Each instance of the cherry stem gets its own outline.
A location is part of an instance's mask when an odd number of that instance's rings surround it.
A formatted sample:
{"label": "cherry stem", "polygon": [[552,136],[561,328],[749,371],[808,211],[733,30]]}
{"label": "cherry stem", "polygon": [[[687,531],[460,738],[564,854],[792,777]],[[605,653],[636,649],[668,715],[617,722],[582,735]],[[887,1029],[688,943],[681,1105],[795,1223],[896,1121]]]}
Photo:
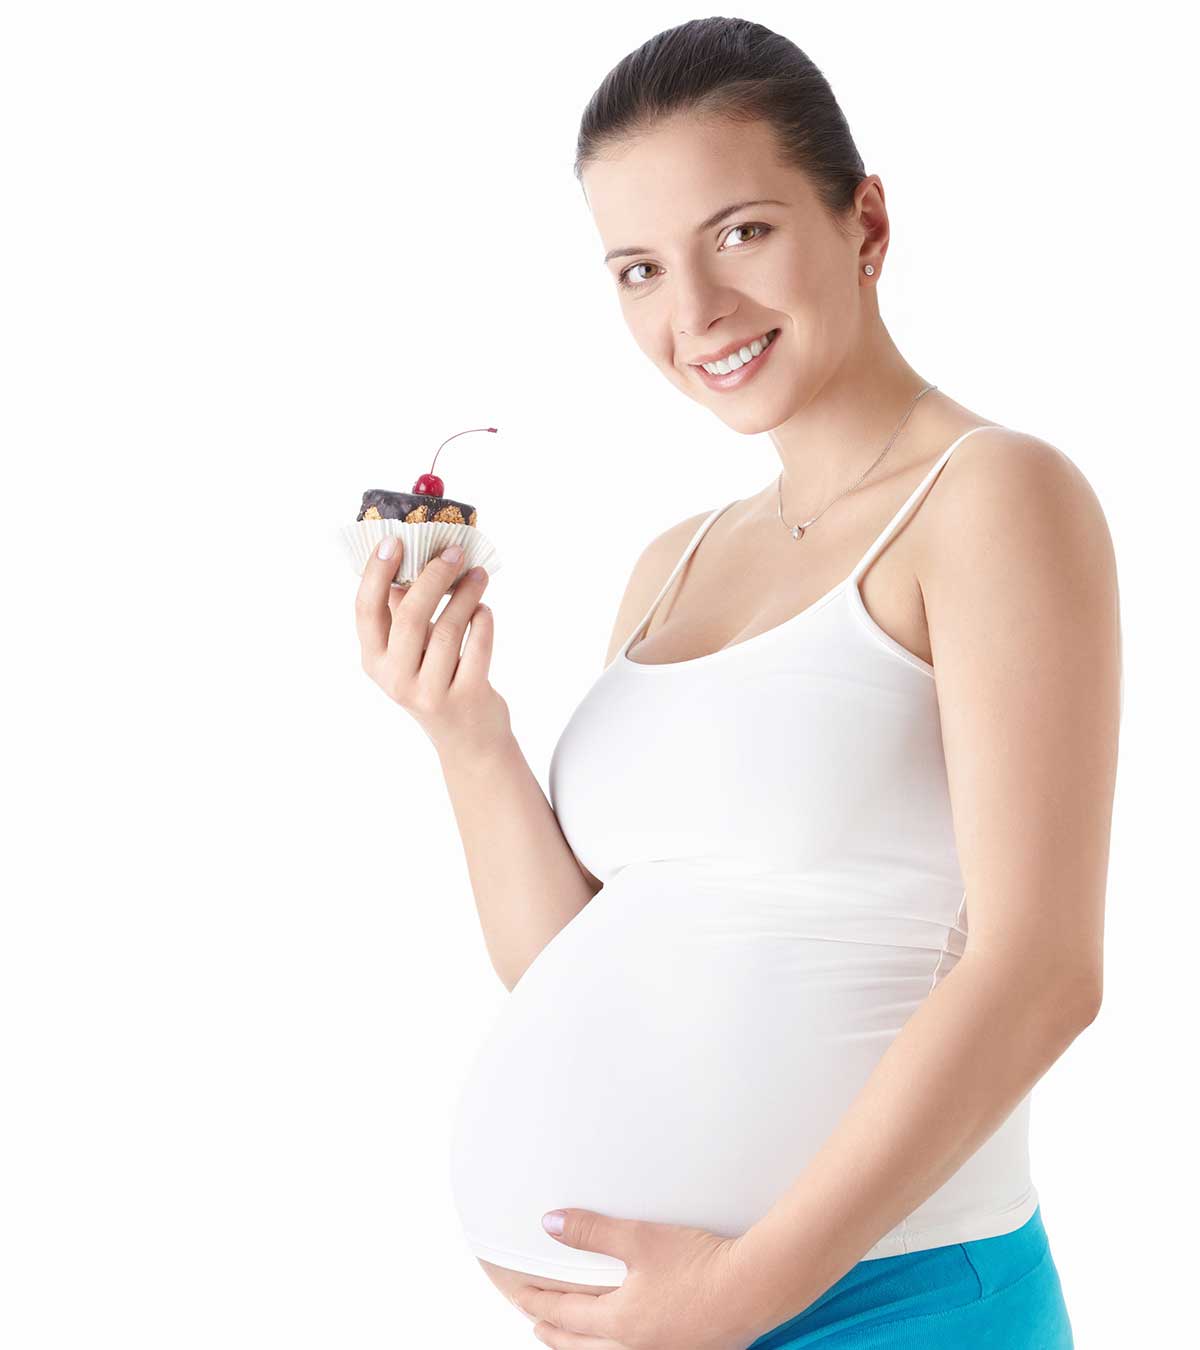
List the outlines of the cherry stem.
{"label": "cherry stem", "polygon": [[439,446],[435,454],[430,473],[432,473],[436,464],[436,460],[441,450],[447,442],[461,435],[476,431],[498,432],[496,427],[484,427],[480,428],[468,429],[455,434],[450,437]]}

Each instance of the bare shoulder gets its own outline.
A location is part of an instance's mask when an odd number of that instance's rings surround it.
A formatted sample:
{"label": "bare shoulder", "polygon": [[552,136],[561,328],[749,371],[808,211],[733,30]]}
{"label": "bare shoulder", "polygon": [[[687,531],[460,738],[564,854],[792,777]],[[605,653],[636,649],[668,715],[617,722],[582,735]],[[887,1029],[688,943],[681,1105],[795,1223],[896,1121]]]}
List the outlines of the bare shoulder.
{"label": "bare shoulder", "polygon": [[918,575],[944,712],[954,707],[999,709],[1009,699],[1010,728],[1021,700],[1033,689],[1049,703],[1058,693],[1064,717],[1085,693],[1120,697],[1120,625],[1117,568],[1110,531],[1098,497],[1080,468],[1062,451],[1036,436],[1003,429],[973,436],[949,458],[929,497],[930,514],[919,545]]}
{"label": "bare shoulder", "polygon": [[711,512],[705,511],[689,517],[668,528],[650,540],[635,562],[626,584],[613,627],[605,664],[609,664],[650,606],[695,532]]}
{"label": "bare shoulder", "polygon": [[923,591],[969,582],[972,574],[981,579],[990,572],[1007,577],[1012,586],[1041,589],[1056,575],[1067,585],[1074,578],[1106,576],[1115,588],[1115,559],[1110,532],[1100,501],[1085,475],[1066,453],[1039,437],[1003,427],[971,436],[948,460],[926,505],[930,508],[923,537],[920,580]]}

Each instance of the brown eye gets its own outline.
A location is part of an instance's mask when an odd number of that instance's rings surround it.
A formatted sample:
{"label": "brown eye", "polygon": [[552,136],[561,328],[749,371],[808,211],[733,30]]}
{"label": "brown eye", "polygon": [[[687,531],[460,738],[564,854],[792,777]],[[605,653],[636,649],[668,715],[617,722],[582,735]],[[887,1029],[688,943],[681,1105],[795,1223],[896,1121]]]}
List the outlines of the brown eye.
{"label": "brown eye", "polygon": [[[638,263],[629,266],[621,271],[618,275],[618,283],[622,288],[633,289],[639,288],[637,284],[630,283],[627,279],[629,273],[640,267],[653,267],[657,265],[649,263]],[[649,280],[646,277],[642,280]]]}
{"label": "brown eye", "polygon": [[[628,275],[640,267],[657,268],[656,264],[645,262],[640,262],[628,266],[618,274],[618,284],[620,288],[630,290],[639,288],[648,281],[654,279],[643,277],[640,282],[631,282]],[[732,226],[726,235],[726,239],[740,230],[757,230],[758,234],[743,242],[748,243],[769,234],[774,227],[761,222],[753,222]],[[726,244],[722,243],[721,248],[725,250]]]}
{"label": "brown eye", "polygon": [[[729,232],[731,235],[739,230],[746,230],[755,229],[763,232],[755,238],[762,237],[771,230],[771,227],[762,223],[747,223],[733,226]],[[751,242],[754,240],[748,240],[747,242]]]}

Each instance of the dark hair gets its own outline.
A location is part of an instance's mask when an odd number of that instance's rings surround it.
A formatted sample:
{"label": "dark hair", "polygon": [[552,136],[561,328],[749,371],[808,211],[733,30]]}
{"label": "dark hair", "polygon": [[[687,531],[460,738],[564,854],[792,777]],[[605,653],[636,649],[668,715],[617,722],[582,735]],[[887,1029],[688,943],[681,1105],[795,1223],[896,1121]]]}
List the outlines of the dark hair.
{"label": "dark hair", "polygon": [[826,209],[840,226],[852,206],[854,194],[866,171],[843,114],[824,75],[797,45],[762,25],[743,19],[718,16],[692,20],[657,34],[622,59],[606,76],[585,107],[578,134],[574,172],[580,182],[583,169],[617,142],[651,132],[661,119],[680,112],[724,118],[736,124],[761,120],[772,126],[782,161],[806,172]]}

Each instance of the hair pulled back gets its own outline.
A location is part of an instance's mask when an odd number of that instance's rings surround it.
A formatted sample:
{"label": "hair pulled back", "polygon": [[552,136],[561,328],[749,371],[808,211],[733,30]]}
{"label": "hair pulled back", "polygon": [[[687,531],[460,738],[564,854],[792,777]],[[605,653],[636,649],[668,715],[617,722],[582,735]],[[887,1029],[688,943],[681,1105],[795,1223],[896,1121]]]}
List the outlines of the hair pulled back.
{"label": "hair pulled back", "polygon": [[825,76],[807,55],[790,40],[757,23],[737,18],[716,16],[692,20],[658,33],[622,59],[605,77],[584,109],[578,134],[573,173],[581,183],[583,170],[622,142],[651,133],[662,120],[681,113],[722,119],[734,126],[762,120],[772,127],[781,161],[805,172],[829,215],[841,226],[853,204],[854,192],[867,173],[846,120]]}

